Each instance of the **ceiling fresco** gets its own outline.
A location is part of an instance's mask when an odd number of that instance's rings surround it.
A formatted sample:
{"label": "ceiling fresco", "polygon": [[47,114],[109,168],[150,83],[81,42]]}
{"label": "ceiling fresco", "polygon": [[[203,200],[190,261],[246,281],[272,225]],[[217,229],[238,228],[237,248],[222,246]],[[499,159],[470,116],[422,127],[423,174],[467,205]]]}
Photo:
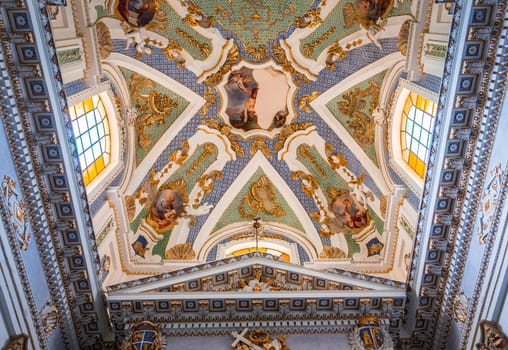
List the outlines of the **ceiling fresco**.
{"label": "ceiling fresco", "polygon": [[[118,262],[127,280],[139,275],[159,273],[252,251],[257,237],[259,250],[280,256],[285,260],[320,270],[335,268],[402,281],[406,279],[416,221],[415,194],[388,168],[387,105],[406,58],[407,24],[411,17],[411,1],[204,1],[118,0],[93,2],[88,15],[97,26],[100,61],[119,101],[126,106],[124,119],[128,130],[124,169],[117,185],[106,190],[108,203],[115,215],[107,228],[115,232],[119,255]],[[252,226],[259,219],[260,227]]]}

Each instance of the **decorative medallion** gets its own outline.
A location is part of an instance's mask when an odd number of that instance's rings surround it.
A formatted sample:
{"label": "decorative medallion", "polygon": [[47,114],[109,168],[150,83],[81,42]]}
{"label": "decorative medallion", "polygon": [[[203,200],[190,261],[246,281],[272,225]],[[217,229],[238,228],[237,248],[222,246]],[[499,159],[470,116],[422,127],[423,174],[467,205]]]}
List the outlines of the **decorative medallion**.
{"label": "decorative medallion", "polygon": [[394,349],[393,344],[388,332],[381,327],[377,316],[365,316],[358,321],[358,325],[352,332],[350,337],[353,343],[352,350],[369,350]]}
{"label": "decorative medallion", "polygon": [[122,350],[161,350],[161,338],[160,327],[157,325],[148,321],[142,321],[133,327],[128,339],[123,342],[120,348]]}
{"label": "decorative medallion", "polygon": [[31,238],[31,234],[28,230],[28,214],[26,210],[24,202],[21,199],[21,195],[15,192],[16,186],[16,182],[6,175],[2,184],[2,191],[5,202],[5,205],[8,210],[12,225],[18,238],[18,242],[21,249],[26,250],[28,249],[28,242]]}

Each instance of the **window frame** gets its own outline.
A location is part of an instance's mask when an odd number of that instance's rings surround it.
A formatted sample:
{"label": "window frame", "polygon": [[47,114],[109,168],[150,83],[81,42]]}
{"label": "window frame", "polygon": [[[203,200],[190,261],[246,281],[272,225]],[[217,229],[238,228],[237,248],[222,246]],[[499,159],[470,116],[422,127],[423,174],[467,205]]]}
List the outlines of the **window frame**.
{"label": "window frame", "polygon": [[[437,94],[402,78],[395,92],[391,116],[389,144],[390,164],[394,170],[416,194],[421,194],[423,188],[424,180],[404,159],[402,153],[402,125],[404,108],[408,96],[412,93],[427,99],[437,104],[438,98]],[[435,122],[430,131],[430,137],[432,138]],[[424,163],[427,165],[428,160]]]}
{"label": "window frame", "polygon": [[[92,88],[87,89],[69,97],[67,101],[70,110],[75,105],[89,98],[97,96],[101,99],[105,109],[109,127],[110,160],[109,164],[86,185],[85,185],[89,202],[92,203],[107,187],[120,172],[122,166],[121,157],[121,134],[118,126],[119,122],[118,112],[114,102],[114,95],[108,82],[104,82]],[[74,142],[76,148],[77,146]]]}

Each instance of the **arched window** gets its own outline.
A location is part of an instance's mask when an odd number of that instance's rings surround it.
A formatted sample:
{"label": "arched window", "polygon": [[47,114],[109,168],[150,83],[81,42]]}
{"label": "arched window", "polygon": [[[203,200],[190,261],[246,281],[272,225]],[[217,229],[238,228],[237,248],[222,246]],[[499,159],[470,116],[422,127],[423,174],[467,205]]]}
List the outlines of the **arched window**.
{"label": "arched window", "polygon": [[402,114],[400,130],[401,133],[400,142],[402,158],[422,179],[424,177],[430,146],[437,104],[428,99],[418,95],[414,92],[410,92],[406,99]]}
{"label": "arched window", "polygon": [[70,113],[72,124],[79,160],[83,174],[84,184],[88,185],[108,166],[111,160],[111,149],[110,126],[106,109],[100,95],[96,95],[85,99],[77,103],[70,108]]}

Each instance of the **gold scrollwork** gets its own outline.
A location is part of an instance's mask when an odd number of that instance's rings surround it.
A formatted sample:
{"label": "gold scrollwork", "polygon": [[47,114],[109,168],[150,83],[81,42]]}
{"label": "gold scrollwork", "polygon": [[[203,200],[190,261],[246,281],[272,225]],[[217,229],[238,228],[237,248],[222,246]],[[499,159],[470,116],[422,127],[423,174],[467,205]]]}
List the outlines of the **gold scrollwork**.
{"label": "gold scrollwork", "polygon": [[348,162],[342,154],[334,152],[333,145],[329,143],[325,143],[325,153],[327,157],[328,162],[332,168],[333,169],[338,169],[341,167],[346,167],[348,164]]}
{"label": "gold scrollwork", "polygon": [[[370,117],[379,98],[380,89],[377,83],[373,81],[369,81],[369,85],[366,89],[357,88],[344,94],[342,97],[345,101],[338,102],[337,106],[340,112],[351,119],[346,122],[353,130],[353,136],[358,143],[363,146],[371,145],[374,141],[374,119]],[[366,98],[371,98],[368,115],[361,111],[367,104]]]}
{"label": "gold scrollwork", "polygon": [[203,120],[203,124],[213,129],[220,131],[222,135],[228,138],[231,144],[231,147],[237,156],[244,157],[244,150],[239,141],[239,137],[231,132],[231,126],[223,124],[220,124],[217,120],[213,119],[207,119]]}
{"label": "gold scrollwork", "polygon": [[193,260],[196,256],[196,254],[192,247],[192,244],[188,242],[185,243],[177,244],[169,249],[166,253],[166,258],[169,260]]}
{"label": "gold scrollwork", "polygon": [[300,123],[294,123],[284,126],[281,130],[279,134],[279,137],[277,141],[274,145],[274,149],[277,151],[280,151],[284,145],[285,141],[293,134],[298,131],[307,129],[308,128],[314,125],[312,122],[302,122]]}
{"label": "gold scrollwork", "polygon": [[299,145],[298,149],[300,152],[302,158],[309,160],[311,164],[312,164],[322,177],[326,177],[326,172],[318,161],[313,155],[311,151],[311,147],[305,144],[300,146]]}
{"label": "gold scrollwork", "polygon": [[216,72],[205,79],[204,83],[209,86],[215,86],[222,81],[225,74],[231,71],[233,66],[240,62],[240,54],[238,46],[235,42],[229,51],[226,59],[223,66]]}
{"label": "gold scrollwork", "polygon": [[259,61],[260,60],[261,60],[267,55],[268,51],[266,45],[261,45],[256,47],[252,45],[248,44],[246,46],[245,44],[245,49],[249,55],[250,55],[255,59]]}
{"label": "gold scrollwork", "polygon": [[189,175],[199,168],[201,164],[205,159],[213,154],[216,147],[214,144],[207,142],[209,143],[205,143],[203,147],[203,151],[190,167],[186,170],[186,174]]}
{"label": "gold scrollwork", "polygon": [[209,28],[215,23],[215,19],[209,16],[207,17],[203,14],[200,8],[191,1],[189,1],[186,3],[182,1],[182,4],[186,4],[188,12],[183,20],[186,24],[187,23],[192,26],[199,26],[203,28]]}
{"label": "gold scrollwork", "polygon": [[250,150],[250,154],[253,155],[259,150],[260,151],[268,158],[271,160],[272,156],[263,138],[259,137],[256,137],[253,141]]}
{"label": "gold scrollwork", "polygon": [[183,68],[186,62],[181,53],[183,49],[180,45],[172,40],[168,40],[168,43],[166,47],[162,49],[162,51],[165,55],[168,60],[175,60],[177,63],[177,67],[181,69],[182,68]]}
{"label": "gold scrollwork", "polygon": [[[286,214],[285,210],[280,205],[275,202],[275,192],[273,186],[267,176],[263,175],[251,185],[247,194],[240,200],[239,211],[241,216],[249,218],[254,217],[260,212],[271,216],[280,217]],[[245,211],[245,203],[253,212],[249,213]]]}
{"label": "gold scrollwork", "polygon": [[272,49],[273,53],[272,57],[275,62],[281,66],[283,70],[291,74],[295,83],[310,82],[310,80],[304,75],[300,73],[296,70],[288,59],[285,51],[278,42],[274,42]]}
{"label": "gold scrollwork", "polygon": [[314,27],[323,22],[323,21],[320,16],[321,12],[321,7],[316,7],[318,8],[311,9],[305,13],[302,17],[299,17],[295,19],[295,23],[298,28],[304,28],[308,27],[310,28]]}
{"label": "gold scrollwork", "polygon": [[328,245],[323,245],[323,250],[320,254],[320,258],[333,259],[342,259],[347,257],[345,252],[341,249],[338,247],[336,247]]}
{"label": "gold scrollwork", "polygon": [[214,187],[215,181],[222,178],[222,174],[219,170],[214,170],[209,173],[202,175],[198,181],[198,183],[201,189],[195,199],[193,204],[193,208],[197,208],[199,206],[201,198],[206,195],[210,194]]}
{"label": "gold scrollwork", "polygon": [[311,107],[310,107],[309,103],[313,101],[319,96],[319,92],[317,91],[313,91],[310,95],[306,94],[303,95],[299,97],[298,102],[298,107],[302,110],[308,113],[311,113],[312,111]]}
{"label": "gold scrollwork", "polygon": [[99,42],[99,55],[101,59],[105,59],[110,56],[111,53],[114,48],[110,32],[107,26],[102,22],[98,22],[96,25],[98,44]]}
{"label": "gold scrollwork", "polygon": [[328,37],[334,33],[336,29],[336,27],[331,27],[319,37],[311,43],[305,44],[303,48],[304,53],[307,57],[312,56],[313,53],[315,48],[317,47],[326,40],[328,39]]}
{"label": "gold scrollwork", "polygon": [[206,102],[205,103],[201,109],[200,113],[203,118],[208,112],[209,108],[210,108],[216,104],[217,100],[217,98],[215,94],[209,86],[208,88],[204,93],[204,98]]}
{"label": "gold scrollwork", "polygon": [[[152,136],[146,130],[156,125],[163,125],[167,116],[171,114],[174,108],[178,108],[178,103],[170,97],[153,89],[154,82],[136,73],[132,73],[130,84],[131,97],[136,103],[136,107],[138,115],[135,121],[135,128],[138,135],[138,143],[141,148],[146,148],[152,141]],[[147,94],[142,92],[142,90],[148,90],[152,90]]]}
{"label": "gold scrollwork", "polygon": [[191,35],[180,28],[176,28],[176,33],[184,38],[191,44],[195,47],[206,57],[208,57],[210,53],[210,46],[206,43],[201,43],[198,41]]}

